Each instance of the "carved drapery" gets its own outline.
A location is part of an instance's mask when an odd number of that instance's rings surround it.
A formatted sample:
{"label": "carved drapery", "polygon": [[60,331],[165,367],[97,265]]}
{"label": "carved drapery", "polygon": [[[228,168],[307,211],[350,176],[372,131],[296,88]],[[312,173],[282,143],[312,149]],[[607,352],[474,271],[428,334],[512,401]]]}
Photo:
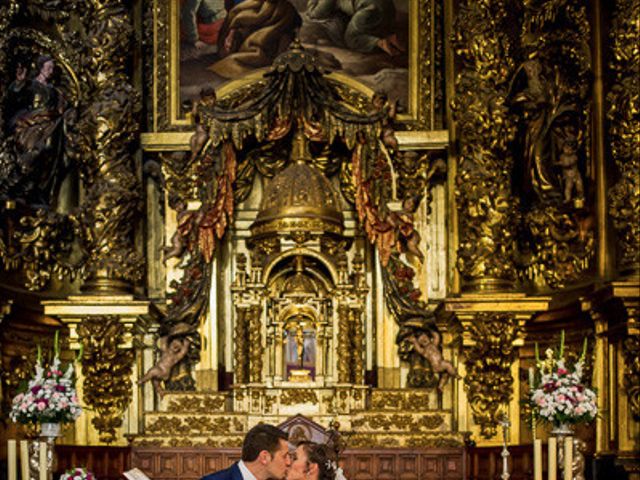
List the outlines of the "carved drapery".
{"label": "carved drapery", "polygon": [[637,92],[640,88],[640,81],[638,73],[640,69],[640,51],[638,47],[637,19],[640,15],[640,3],[635,0],[617,0],[611,31],[612,46],[610,68],[614,76],[613,84],[607,97],[608,103],[609,136],[611,141],[611,153],[619,173],[619,179],[609,192],[609,212],[618,235],[618,267],[621,272],[627,273],[640,270],[640,195],[640,150],[637,145],[640,134],[640,97]]}
{"label": "carved drapery", "polygon": [[467,373],[464,379],[464,383],[474,420],[480,427],[482,436],[490,438],[496,435],[501,414],[511,400],[513,393],[513,378],[511,374],[511,366],[517,355],[517,351],[513,344],[518,335],[519,327],[514,315],[507,313],[478,313],[468,325],[470,336],[474,344],[465,351],[466,358],[465,362]]}
{"label": "carved drapery", "polygon": [[510,78],[513,67],[512,39],[507,36],[510,10],[509,2],[502,0],[491,2],[464,1],[456,17],[453,44],[461,67],[455,83],[456,96],[452,103],[459,139],[459,154],[455,184],[455,191],[459,221],[459,244],[457,266],[463,280],[463,287],[469,290],[510,289],[517,277],[514,264],[515,248],[515,235],[519,216],[516,198],[512,195],[511,180],[513,161],[510,146],[515,134],[515,126],[508,110],[507,100]]}
{"label": "carved drapery", "polygon": [[[390,211],[388,203],[392,201],[391,171],[394,149],[385,147],[382,135],[389,135],[387,106],[377,107],[367,97],[328,78],[317,68],[311,54],[294,41],[290,50],[279,56],[263,79],[218,100],[212,91],[199,100],[196,108],[207,139],[202,148],[167,164],[164,172],[168,174],[167,184],[177,183],[182,202],[198,198],[202,202],[198,210],[180,212],[178,233],[186,246],[178,257],[187,258],[182,280],[174,284],[178,295],[173,295],[166,322],[174,323],[191,311],[189,322],[199,322],[206,301],[211,272],[209,266],[216,243],[225,233],[233,214],[234,202],[246,197],[256,171],[269,178],[290,163],[279,158],[283,146],[287,146],[293,132],[329,149],[337,142],[343,155],[332,156],[323,151],[313,163],[322,172],[335,170],[351,161],[351,168],[339,169],[352,175],[341,175],[342,184],[347,193],[354,186],[356,210],[370,241],[377,245],[383,266],[403,264],[402,277],[398,268],[384,274],[385,299],[400,294],[390,308],[405,334],[415,330],[436,330],[435,324],[424,303],[419,301],[420,291],[413,284],[414,268],[401,261],[399,256],[408,252],[416,254],[419,235],[413,227],[412,211]],[[428,179],[429,171],[419,167],[412,181],[418,185],[402,185],[409,197]],[[191,269],[197,270],[201,285],[195,286]],[[189,356],[185,363],[191,366],[198,360]],[[260,334],[251,328],[249,336]],[[186,178],[193,180],[188,190]],[[220,163],[223,168],[216,170],[215,165]]]}
{"label": "carved drapery", "polygon": [[78,327],[78,335],[82,348],[83,402],[92,410],[96,412],[96,417],[92,419],[92,423],[100,435],[100,440],[109,443],[114,441],[116,436],[116,429],[122,425],[122,415],[132,399],[132,386],[131,377],[135,355],[133,349],[123,349],[119,346],[125,343],[126,328],[117,316],[86,317]]}

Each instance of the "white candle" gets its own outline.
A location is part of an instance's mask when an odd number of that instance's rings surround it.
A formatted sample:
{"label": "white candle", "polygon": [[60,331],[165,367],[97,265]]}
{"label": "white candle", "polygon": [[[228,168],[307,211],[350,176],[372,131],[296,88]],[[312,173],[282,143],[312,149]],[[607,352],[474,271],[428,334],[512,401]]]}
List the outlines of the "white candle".
{"label": "white candle", "polygon": [[573,480],[573,437],[569,436],[564,439],[564,480]]}
{"label": "white candle", "polygon": [[548,480],[557,480],[557,439],[554,437],[550,437],[548,441]]}
{"label": "white candle", "polygon": [[21,476],[23,480],[29,480],[29,461],[28,444],[28,440],[20,440],[20,450],[21,472]]}
{"label": "white candle", "polygon": [[39,441],[39,480],[48,480],[47,455],[47,445],[45,441]]}
{"label": "white candle", "polygon": [[534,439],[534,480],[542,480],[543,476],[542,467],[542,439]]}
{"label": "white candle", "polygon": [[8,480],[17,480],[17,471],[16,444],[16,440],[9,439],[7,444]]}

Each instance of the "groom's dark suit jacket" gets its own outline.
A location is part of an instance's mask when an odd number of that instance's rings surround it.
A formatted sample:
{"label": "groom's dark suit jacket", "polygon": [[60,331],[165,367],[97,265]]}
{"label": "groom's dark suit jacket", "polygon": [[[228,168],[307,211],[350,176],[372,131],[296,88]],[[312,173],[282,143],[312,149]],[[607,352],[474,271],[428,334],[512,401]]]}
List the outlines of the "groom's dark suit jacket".
{"label": "groom's dark suit jacket", "polygon": [[243,479],[238,463],[234,463],[232,466],[224,470],[204,476],[201,480],[243,480]]}

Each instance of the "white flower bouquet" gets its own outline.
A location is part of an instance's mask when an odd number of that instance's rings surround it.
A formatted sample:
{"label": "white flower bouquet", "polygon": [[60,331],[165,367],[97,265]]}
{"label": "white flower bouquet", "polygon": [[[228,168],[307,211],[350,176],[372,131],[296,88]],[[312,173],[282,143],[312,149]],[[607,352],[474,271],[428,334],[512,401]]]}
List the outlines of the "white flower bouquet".
{"label": "white flower bouquet", "polygon": [[530,395],[529,399],[535,415],[557,426],[564,424],[575,424],[592,421],[597,415],[596,393],[583,382],[583,370],[587,344],[585,339],[582,353],[578,360],[572,366],[564,359],[564,332],[562,332],[560,346],[557,352],[550,348],[545,351],[545,360],[540,360],[536,344],[536,357],[537,375],[530,370]]}
{"label": "white flower bouquet", "polygon": [[77,467],[70,470],[67,470],[64,474],[60,476],[60,480],[96,480],[94,474],[85,468],[79,468]]}
{"label": "white flower bouquet", "polygon": [[59,356],[58,343],[58,335],[56,331],[54,346],[54,357],[50,365],[44,368],[40,347],[38,347],[38,355],[35,368],[35,376],[28,383],[25,389],[13,399],[10,417],[12,421],[25,424],[30,423],[62,423],[71,422],[78,418],[82,410],[79,404],[74,385],[73,370],[73,365],[69,364],[63,372]]}

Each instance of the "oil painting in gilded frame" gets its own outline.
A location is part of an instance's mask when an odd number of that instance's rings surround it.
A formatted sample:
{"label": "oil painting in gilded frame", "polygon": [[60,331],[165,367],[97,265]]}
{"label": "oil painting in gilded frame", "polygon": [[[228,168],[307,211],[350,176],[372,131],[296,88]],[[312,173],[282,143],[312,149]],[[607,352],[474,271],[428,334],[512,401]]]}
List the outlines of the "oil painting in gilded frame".
{"label": "oil painting in gilded frame", "polygon": [[[250,79],[257,79],[297,34],[305,49],[313,52],[318,60],[336,79],[368,93],[382,89],[392,100],[398,99],[400,118],[411,129],[427,130],[437,128],[433,123],[435,99],[434,88],[438,49],[442,35],[438,30],[439,0],[152,0],[147,16],[152,26],[154,83],[153,131],[181,130],[190,126],[189,105],[205,86],[214,86],[219,93],[226,92]],[[376,16],[381,12],[386,19],[382,21]]]}

